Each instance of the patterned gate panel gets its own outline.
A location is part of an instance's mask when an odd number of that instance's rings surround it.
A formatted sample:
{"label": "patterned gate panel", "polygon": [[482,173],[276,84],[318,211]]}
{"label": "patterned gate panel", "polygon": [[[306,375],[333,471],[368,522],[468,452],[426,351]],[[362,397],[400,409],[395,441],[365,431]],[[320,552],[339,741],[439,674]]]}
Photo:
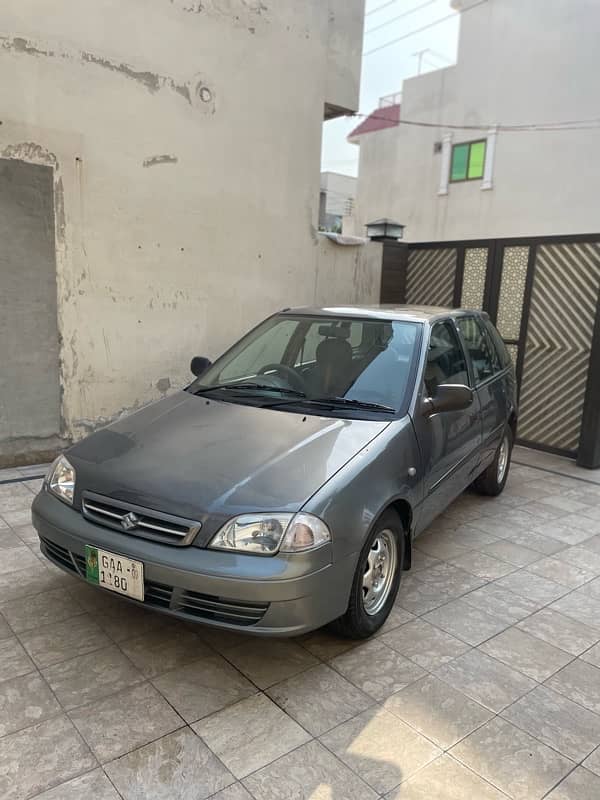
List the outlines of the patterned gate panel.
{"label": "patterned gate panel", "polygon": [[574,243],[539,246],[537,252],[527,334],[520,400],[519,437],[525,441],[571,453],[576,451],[578,446],[592,339],[600,285],[600,243]]}
{"label": "patterned gate panel", "polygon": [[465,248],[462,288],[460,305],[464,308],[475,309],[483,309],[484,297],[487,271],[488,253],[488,247]]}
{"label": "patterned gate panel", "polygon": [[455,248],[433,248],[431,249],[414,249],[409,252],[406,289],[406,300],[408,304],[442,306],[453,306],[456,275],[457,253]]}

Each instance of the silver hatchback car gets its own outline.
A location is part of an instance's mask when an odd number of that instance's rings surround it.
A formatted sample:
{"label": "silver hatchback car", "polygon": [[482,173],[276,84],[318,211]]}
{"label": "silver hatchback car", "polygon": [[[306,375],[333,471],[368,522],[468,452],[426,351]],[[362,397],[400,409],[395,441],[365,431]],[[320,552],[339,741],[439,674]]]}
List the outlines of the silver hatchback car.
{"label": "silver hatchback car", "polygon": [[269,317],[213,363],[197,356],[191,363],[197,379],[189,386],[87,437],[56,459],[32,508],[42,552],[55,564],[104,590],[188,621],[266,635],[296,635],[332,622],[340,634],[356,638],[368,637],[383,624],[395,600],[403,570],[410,570],[413,539],[469,485],[488,495],[500,494],[506,482],[517,418],[515,374],[507,350],[486,314],[475,311],[386,306],[288,309]]}

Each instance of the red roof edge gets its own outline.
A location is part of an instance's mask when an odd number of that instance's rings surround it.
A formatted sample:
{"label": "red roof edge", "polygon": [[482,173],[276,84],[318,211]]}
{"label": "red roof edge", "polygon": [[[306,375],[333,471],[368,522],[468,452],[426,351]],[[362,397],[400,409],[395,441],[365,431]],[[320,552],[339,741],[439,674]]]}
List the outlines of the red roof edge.
{"label": "red roof edge", "polygon": [[364,134],[373,132],[392,127],[399,126],[401,105],[399,104],[377,108],[367,117],[349,134],[348,139],[350,141]]}

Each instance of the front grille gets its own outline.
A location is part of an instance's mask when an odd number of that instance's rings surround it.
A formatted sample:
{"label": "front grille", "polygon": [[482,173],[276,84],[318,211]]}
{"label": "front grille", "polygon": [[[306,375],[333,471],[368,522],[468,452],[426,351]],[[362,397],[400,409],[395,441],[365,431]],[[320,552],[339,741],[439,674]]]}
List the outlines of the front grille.
{"label": "front grille", "polygon": [[82,512],[85,518],[95,523],[132,535],[165,543],[180,545],[189,545],[201,528],[201,522],[189,520],[134,505],[90,492],[84,492],[82,496]]}
{"label": "front grille", "polygon": [[[270,603],[252,603],[203,594],[183,588],[175,587],[151,581],[144,581],[144,606],[166,609],[201,620],[226,623],[241,626],[250,626],[259,622],[267,611]],[[59,566],[85,578],[86,574],[85,556],[73,552],[41,536],[42,550],[49,559]]]}
{"label": "front grille", "polygon": [[[39,537],[43,546],[42,549],[48,558],[64,568],[76,573],[78,572],[77,566],[71,556],[70,551],[43,537]],[[84,566],[83,567],[83,573],[85,576],[85,559],[82,558]]]}
{"label": "front grille", "polygon": [[202,594],[192,591],[184,590],[179,597],[178,608],[185,613],[200,618],[240,625],[252,625],[257,623],[264,615],[269,605],[268,603],[249,603]]}
{"label": "front grille", "polygon": [[145,603],[151,605],[166,608],[170,608],[173,591],[173,587],[157,583],[147,581],[145,582],[144,601]]}

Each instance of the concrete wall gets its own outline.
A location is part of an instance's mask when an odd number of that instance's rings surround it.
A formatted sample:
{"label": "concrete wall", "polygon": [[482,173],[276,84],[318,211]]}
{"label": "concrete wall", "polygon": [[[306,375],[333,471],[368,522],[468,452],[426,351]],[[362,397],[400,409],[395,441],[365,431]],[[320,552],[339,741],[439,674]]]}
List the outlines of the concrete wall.
{"label": "concrete wall", "polygon": [[[454,143],[482,138],[488,131],[452,131],[441,125],[429,129],[404,125],[361,137],[358,207],[359,223],[386,215],[407,225],[406,238],[412,241],[597,232],[600,227],[597,208],[597,188],[600,183],[599,129],[540,133],[498,132],[491,190],[482,190],[482,181],[449,184],[448,194],[439,196],[442,154],[434,153],[434,144],[448,134]],[[598,118],[598,99],[600,4],[595,0],[536,0],[490,0],[462,16],[458,65],[404,82],[401,117],[406,120],[473,125],[535,123]]]}
{"label": "concrete wall", "polygon": [[331,284],[321,258],[323,245],[317,234],[323,106],[356,109],[364,0],[325,3],[288,0],[126,0],[55,0],[50,14],[46,0],[5,0],[0,7],[0,109],[0,156],[51,166],[54,178],[58,311],[63,431],[75,438],[126,409],[133,409],[187,381],[190,356],[201,353],[213,357],[264,316],[281,307],[336,299],[340,258],[354,269],[354,248],[337,256]]}
{"label": "concrete wall", "polygon": [[376,304],[380,302],[381,267],[383,251],[380,243],[370,242],[366,245],[352,246],[339,245],[320,234],[317,255],[317,269],[315,279],[314,298],[313,303],[320,306],[354,304]]}

